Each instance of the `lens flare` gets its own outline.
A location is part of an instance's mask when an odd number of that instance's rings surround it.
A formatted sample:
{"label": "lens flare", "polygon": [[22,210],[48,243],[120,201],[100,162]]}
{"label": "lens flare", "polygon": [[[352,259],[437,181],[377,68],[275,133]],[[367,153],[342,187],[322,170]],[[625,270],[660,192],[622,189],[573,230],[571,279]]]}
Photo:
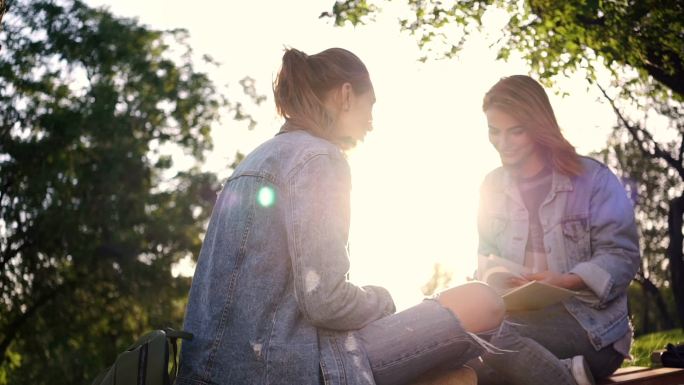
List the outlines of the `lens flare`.
{"label": "lens flare", "polygon": [[257,194],[257,202],[263,207],[269,207],[274,204],[276,199],[275,192],[271,187],[265,186],[260,188]]}

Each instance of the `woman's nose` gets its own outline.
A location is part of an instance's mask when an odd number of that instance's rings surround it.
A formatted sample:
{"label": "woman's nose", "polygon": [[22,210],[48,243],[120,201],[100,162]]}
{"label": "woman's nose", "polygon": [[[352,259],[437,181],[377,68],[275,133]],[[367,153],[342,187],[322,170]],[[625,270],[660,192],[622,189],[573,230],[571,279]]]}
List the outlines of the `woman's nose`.
{"label": "woman's nose", "polygon": [[503,134],[499,135],[498,135],[496,139],[496,147],[501,150],[504,149],[508,142],[507,135]]}

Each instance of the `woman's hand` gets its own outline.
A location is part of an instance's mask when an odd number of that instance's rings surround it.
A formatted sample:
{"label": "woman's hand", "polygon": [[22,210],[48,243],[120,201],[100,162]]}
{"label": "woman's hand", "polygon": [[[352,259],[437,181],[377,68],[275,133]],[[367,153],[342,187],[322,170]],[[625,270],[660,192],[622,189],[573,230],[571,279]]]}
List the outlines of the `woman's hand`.
{"label": "woman's hand", "polygon": [[523,277],[529,281],[535,280],[552,285],[572,290],[578,290],[586,288],[584,281],[578,276],[574,274],[564,273],[566,274],[549,271],[543,271],[537,273],[523,274]]}
{"label": "woman's hand", "polygon": [[511,277],[506,281],[507,287],[508,288],[512,288],[520,286],[530,282],[530,280],[525,278]]}

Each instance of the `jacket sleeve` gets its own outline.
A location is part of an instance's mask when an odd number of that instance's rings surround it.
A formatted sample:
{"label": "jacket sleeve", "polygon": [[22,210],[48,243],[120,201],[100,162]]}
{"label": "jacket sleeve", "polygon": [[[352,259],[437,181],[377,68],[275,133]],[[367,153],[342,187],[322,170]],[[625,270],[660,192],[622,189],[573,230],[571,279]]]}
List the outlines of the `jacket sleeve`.
{"label": "jacket sleeve", "polygon": [[581,262],[572,268],[569,272],[579,276],[597,297],[599,302],[594,306],[601,308],[613,299],[626,292],[628,286],[638,270],[640,265],[640,255],[637,229],[635,224],[633,207],[617,177],[606,167],[602,167],[596,175],[590,200],[590,237],[592,256],[588,261]]}
{"label": "jacket sleeve", "polygon": [[388,291],[381,287],[372,286],[358,287],[347,280],[349,261],[347,251],[350,217],[350,196],[351,184],[348,164],[342,156],[322,154],[312,156],[289,177],[289,196],[285,215],[288,234],[288,247],[292,262],[295,295],[301,312],[315,326],[329,329],[342,330],[359,329],[371,322],[395,311],[394,303]]}

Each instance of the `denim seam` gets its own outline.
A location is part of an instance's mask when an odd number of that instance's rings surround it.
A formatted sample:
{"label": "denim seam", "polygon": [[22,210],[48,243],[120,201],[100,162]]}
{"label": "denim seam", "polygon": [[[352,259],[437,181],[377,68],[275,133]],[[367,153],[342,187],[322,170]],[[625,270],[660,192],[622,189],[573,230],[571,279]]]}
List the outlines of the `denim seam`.
{"label": "denim seam", "polygon": [[264,360],[266,370],[264,372],[264,383],[269,383],[267,382],[269,371],[269,358],[270,354],[269,353],[271,345],[271,341],[273,338],[275,327],[278,311],[282,302],[277,301],[275,310],[273,316],[271,328],[269,335],[268,341],[265,341],[268,347],[265,349]]}
{"label": "denim seam", "polygon": [[236,180],[243,177],[254,177],[266,180],[276,186],[280,187],[281,185],[280,181],[273,175],[269,173],[262,171],[243,171],[237,175],[229,177],[226,181],[226,183]]}
{"label": "denim seam", "polygon": [[331,335],[333,354],[336,362],[338,366],[338,373],[341,384],[347,385],[346,370],[344,365],[344,361],[342,358],[342,354],[338,344],[338,340],[336,335]]}
{"label": "denim seam", "polygon": [[251,228],[252,222],[254,218],[254,207],[252,204],[243,234],[240,248],[237,254],[236,264],[233,270],[228,288],[228,294],[221,313],[221,317],[217,329],[217,333],[214,339],[209,356],[207,361],[203,378],[205,381],[209,381],[215,358],[225,330],[224,325],[228,317],[228,311],[232,302],[238,274],[244,257],[246,253],[246,241]]}
{"label": "denim seam", "polygon": [[319,360],[319,365],[321,373],[321,381],[322,379],[324,385],[327,385],[328,383],[327,379],[325,378],[327,377],[329,372],[328,373],[327,367],[325,364],[324,360],[320,359]]}
{"label": "denim seam", "polygon": [[332,159],[336,159],[333,155],[327,152],[311,152],[313,153],[308,153],[306,157],[296,164],[289,172],[286,177],[287,180],[292,181],[306,165],[314,159],[320,156],[326,156]]}
{"label": "denim seam", "polygon": [[295,214],[297,210],[295,206],[296,184],[295,179],[291,178],[289,182],[289,201],[288,208],[291,221],[292,230],[290,235],[293,248],[293,254],[291,255],[293,268],[293,289],[295,297],[298,303],[302,300],[302,311],[307,319],[309,318],[308,309],[306,309],[304,298],[300,298],[299,288],[300,286],[298,280],[302,272],[301,262],[299,248],[300,250],[299,239],[297,235],[299,223]]}

